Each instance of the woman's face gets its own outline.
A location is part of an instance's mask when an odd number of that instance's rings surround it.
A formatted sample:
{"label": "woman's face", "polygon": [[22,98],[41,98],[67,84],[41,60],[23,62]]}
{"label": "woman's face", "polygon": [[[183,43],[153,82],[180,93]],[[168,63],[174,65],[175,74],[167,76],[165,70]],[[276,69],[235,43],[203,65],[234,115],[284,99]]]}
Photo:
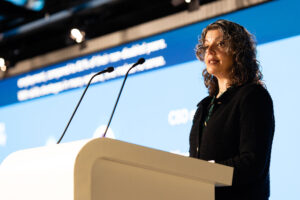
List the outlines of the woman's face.
{"label": "woman's face", "polygon": [[206,34],[204,44],[205,51],[204,60],[206,67],[208,73],[214,75],[216,78],[220,79],[225,78],[229,78],[229,74],[233,65],[233,58],[232,53],[228,51],[228,44],[223,39],[223,32],[217,29],[215,30],[209,30]]}

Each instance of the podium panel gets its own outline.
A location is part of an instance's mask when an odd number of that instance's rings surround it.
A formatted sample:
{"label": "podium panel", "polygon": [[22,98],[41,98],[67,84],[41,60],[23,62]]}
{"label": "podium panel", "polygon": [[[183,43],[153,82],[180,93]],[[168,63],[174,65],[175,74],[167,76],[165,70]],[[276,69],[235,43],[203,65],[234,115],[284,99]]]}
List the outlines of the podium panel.
{"label": "podium panel", "polygon": [[[170,199],[174,200],[193,199],[199,199],[199,194],[201,194],[201,199],[214,200],[214,185],[209,184],[186,178],[166,173],[159,172],[123,164],[106,160],[98,160],[95,164],[93,172],[92,183],[92,200],[97,200],[101,195],[101,199],[105,200],[118,199],[136,199],[150,200],[157,199]],[[100,173],[104,171],[108,173]]]}
{"label": "podium panel", "polygon": [[215,186],[227,186],[231,185],[233,172],[233,168],[196,159],[182,156],[141,146],[107,138],[98,138],[100,139],[85,140],[61,144],[48,147],[43,147],[25,150],[16,152],[7,157],[0,166],[0,200],[21,200],[19,199],[44,200],[99,200],[128,199],[132,200],[165,199],[180,200],[185,199],[198,198],[210,200],[214,200],[214,190]]}

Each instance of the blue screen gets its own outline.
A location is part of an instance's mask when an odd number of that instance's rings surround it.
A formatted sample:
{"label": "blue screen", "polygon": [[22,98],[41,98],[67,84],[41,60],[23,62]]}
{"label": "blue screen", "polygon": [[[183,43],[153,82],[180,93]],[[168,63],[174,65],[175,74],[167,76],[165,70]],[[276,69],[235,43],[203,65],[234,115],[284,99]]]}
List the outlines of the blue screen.
{"label": "blue screen", "polygon": [[300,184],[296,183],[300,176],[297,171],[300,166],[300,162],[297,158],[300,151],[300,129],[297,122],[300,111],[297,101],[300,96],[298,92],[299,83],[297,79],[300,72],[300,67],[297,60],[300,49],[300,28],[296,25],[300,15],[298,9],[300,2],[289,0],[280,0],[267,3],[221,16],[147,38],[50,66],[22,75],[10,78],[0,82],[1,97],[0,102],[0,163],[8,155],[13,152],[22,149],[54,144],[60,137],[81,95],[88,80],[92,74],[109,66],[114,66],[116,70],[112,73],[99,76],[88,90],[62,142],[66,142],[96,137],[101,137],[106,127],[126,71],[128,67],[142,57],[146,58],[146,63],[137,67],[129,76],[108,133],[108,137],[157,149],[184,155],[188,155],[189,142],[189,133],[197,103],[208,94],[203,82],[201,73],[205,66],[195,58],[195,46],[203,28],[217,19],[221,18],[231,20],[241,24],[256,36],[258,45],[257,50],[266,86],[273,99],[276,123],[271,162],[271,200],[292,199],[299,199],[298,189]]}

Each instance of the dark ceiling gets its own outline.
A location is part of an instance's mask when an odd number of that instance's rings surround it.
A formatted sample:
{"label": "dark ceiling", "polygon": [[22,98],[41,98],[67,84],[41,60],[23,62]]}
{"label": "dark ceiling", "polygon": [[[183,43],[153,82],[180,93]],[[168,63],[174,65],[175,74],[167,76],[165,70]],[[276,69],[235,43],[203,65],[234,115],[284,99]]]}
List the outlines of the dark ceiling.
{"label": "dark ceiling", "polygon": [[98,0],[41,0],[43,3],[39,10],[31,8],[32,2],[39,0],[23,0],[23,5],[16,5],[10,0],[0,0],[0,57],[4,58],[8,67],[12,67],[19,61],[69,46],[75,43],[69,37],[70,28],[77,27],[85,31],[87,40],[143,23],[155,19],[188,9],[192,9],[191,5],[208,3],[215,0],[192,0],[192,4],[185,3],[184,0]]}

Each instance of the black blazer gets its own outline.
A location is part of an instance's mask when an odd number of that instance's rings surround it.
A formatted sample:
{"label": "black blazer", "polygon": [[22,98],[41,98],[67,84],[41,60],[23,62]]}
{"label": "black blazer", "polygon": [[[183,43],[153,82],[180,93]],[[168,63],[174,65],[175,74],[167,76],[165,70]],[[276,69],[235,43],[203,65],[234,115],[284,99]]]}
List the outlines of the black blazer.
{"label": "black blazer", "polygon": [[194,116],[192,128],[190,134],[190,156],[206,160],[214,160],[218,163],[234,167],[233,183],[231,187],[217,187],[215,191],[216,200],[225,199],[253,200],[268,199],[270,193],[269,172],[271,150],[275,124],[274,119],[272,99],[266,89],[260,85],[251,83],[242,86],[229,88],[224,94],[215,101],[215,107],[206,127],[202,129],[202,125],[207,115],[209,105],[212,99],[211,97],[206,97],[198,104],[198,108]]}

